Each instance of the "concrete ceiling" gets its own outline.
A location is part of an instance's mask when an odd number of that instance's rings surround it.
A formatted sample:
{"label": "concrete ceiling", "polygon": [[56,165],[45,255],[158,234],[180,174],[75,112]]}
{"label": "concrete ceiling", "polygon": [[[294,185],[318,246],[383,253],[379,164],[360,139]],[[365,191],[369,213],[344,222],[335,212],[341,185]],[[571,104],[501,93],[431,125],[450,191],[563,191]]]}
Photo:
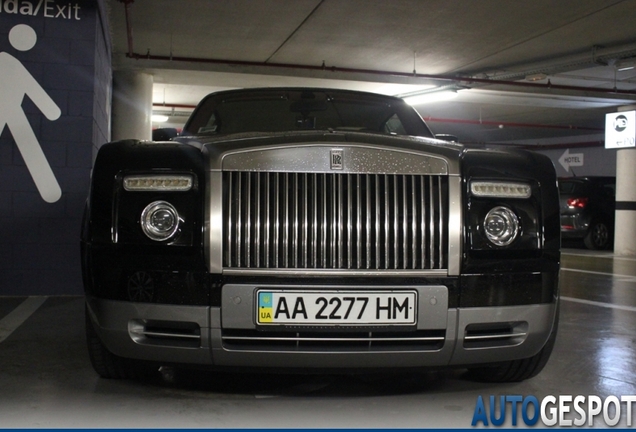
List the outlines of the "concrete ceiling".
{"label": "concrete ceiling", "polygon": [[155,111],[172,113],[168,126],[181,126],[189,110],[208,92],[232,88],[274,86],[321,86],[365,90],[401,96],[435,85],[458,89],[458,97],[450,101],[415,105],[436,133],[451,133],[465,142],[552,145],[567,143],[596,145],[603,140],[604,113],[617,111],[617,107],[636,104],[636,69],[621,71],[620,67],[636,58],[636,0],[535,0],[529,1],[479,0],[107,0],[113,37],[114,69],[137,69],[153,74]]}

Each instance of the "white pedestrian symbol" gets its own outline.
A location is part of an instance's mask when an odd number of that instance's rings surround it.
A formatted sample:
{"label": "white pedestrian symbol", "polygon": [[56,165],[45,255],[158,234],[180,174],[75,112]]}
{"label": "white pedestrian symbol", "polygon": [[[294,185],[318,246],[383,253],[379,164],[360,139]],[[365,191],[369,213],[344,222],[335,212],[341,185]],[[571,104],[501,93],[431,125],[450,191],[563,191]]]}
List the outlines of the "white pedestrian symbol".
{"label": "white pedestrian symbol", "polygon": [[[10,131],[42,198],[47,202],[52,203],[58,201],[61,196],[61,189],[26,116],[22,108],[22,103],[25,96],[29,97],[33,102],[48,119],[53,121],[59,118],[61,113],[60,109],[46,92],[18,59],[5,52],[0,52],[0,135],[6,125]],[[37,40],[37,36],[34,30],[28,25],[18,24],[11,29],[8,36],[10,44],[18,51],[27,51],[34,47]]]}

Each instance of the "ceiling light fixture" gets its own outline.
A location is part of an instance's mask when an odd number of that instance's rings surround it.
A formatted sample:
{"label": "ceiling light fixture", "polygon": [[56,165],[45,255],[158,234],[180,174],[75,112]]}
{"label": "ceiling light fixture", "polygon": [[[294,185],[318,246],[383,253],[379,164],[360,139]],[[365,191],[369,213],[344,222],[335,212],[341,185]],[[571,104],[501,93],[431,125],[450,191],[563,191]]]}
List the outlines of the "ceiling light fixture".
{"label": "ceiling light fixture", "polygon": [[443,88],[435,90],[417,93],[416,94],[404,95],[402,97],[405,102],[413,106],[427,103],[451,100],[457,97],[457,90],[454,88]]}
{"label": "ceiling light fixture", "polygon": [[525,78],[526,81],[533,82],[539,81],[543,80],[547,78],[547,75],[543,73],[537,73],[535,74],[527,75]]}
{"label": "ceiling light fixture", "polygon": [[624,71],[631,70],[636,68],[636,59],[631,58],[633,59],[627,59],[616,61],[615,66],[617,71]]}
{"label": "ceiling light fixture", "polygon": [[156,123],[160,123],[167,122],[169,118],[168,116],[162,115],[152,115],[151,120],[152,118],[152,122]]}

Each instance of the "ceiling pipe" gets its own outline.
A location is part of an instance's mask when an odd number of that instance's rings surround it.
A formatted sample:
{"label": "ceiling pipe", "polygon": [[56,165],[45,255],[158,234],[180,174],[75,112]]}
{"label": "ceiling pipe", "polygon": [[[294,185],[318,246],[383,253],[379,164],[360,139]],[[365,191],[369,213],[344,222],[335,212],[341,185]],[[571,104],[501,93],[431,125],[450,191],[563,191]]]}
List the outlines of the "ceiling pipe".
{"label": "ceiling pipe", "polygon": [[636,57],[636,44],[632,43],[617,45],[609,47],[593,46],[591,52],[585,52],[563,56],[557,59],[549,59],[522,64],[511,65],[497,70],[476,72],[471,75],[486,77],[499,80],[512,80],[525,79],[529,76],[542,74],[551,75],[582,69],[601,66],[613,67],[617,61],[628,59],[632,59]]}
{"label": "ceiling pipe", "polygon": [[636,90],[604,89],[553,84],[549,81],[545,83],[538,83],[489,79],[485,78],[463,77],[452,77],[441,75],[437,75],[414,73],[353,68],[347,68],[332,66],[328,67],[323,64],[322,66],[281,63],[266,63],[250,61],[230,60],[173,56],[165,56],[146,54],[132,53],[125,56],[137,60],[167,61],[206,64],[214,64],[228,66],[239,66],[321,71],[344,73],[367,74],[381,76],[390,76],[427,79],[437,81],[467,85],[475,83],[483,84],[530,88],[546,90],[565,90],[604,94],[636,96]]}
{"label": "ceiling pipe", "polygon": [[128,50],[127,56],[131,56],[134,54],[133,43],[132,25],[131,18],[131,5],[135,0],[117,0],[124,4],[127,36],[127,40]]}
{"label": "ceiling pipe", "polygon": [[457,119],[439,118],[432,117],[421,117],[427,122],[433,122],[459,124],[482,125],[489,126],[508,127],[529,128],[557,129],[595,131],[603,131],[606,129],[602,128],[586,127],[570,125],[561,125],[539,124],[529,123],[507,122],[480,120]]}

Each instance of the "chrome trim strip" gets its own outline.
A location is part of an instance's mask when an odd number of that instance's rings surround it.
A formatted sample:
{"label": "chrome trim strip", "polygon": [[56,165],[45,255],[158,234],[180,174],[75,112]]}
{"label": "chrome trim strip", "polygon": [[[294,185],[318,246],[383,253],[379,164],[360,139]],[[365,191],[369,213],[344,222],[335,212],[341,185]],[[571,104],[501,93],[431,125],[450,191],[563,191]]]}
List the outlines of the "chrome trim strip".
{"label": "chrome trim strip", "polygon": [[437,277],[443,277],[447,275],[447,270],[365,270],[361,269],[359,270],[353,269],[349,270],[345,269],[290,269],[284,268],[272,269],[274,268],[266,269],[238,269],[225,268],[222,273],[225,275],[260,276],[270,276],[274,275],[291,276],[386,276],[414,276]]}
{"label": "chrome trim strip", "polygon": [[313,267],[317,267],[317,249],[318,241],[317,243],[318,230],[317,226],[318,222],[318,191],[317,187],[318,177],[314,175],[313,180],[313,219],[312,242],[312,257]]}
{"label": "chrome trim strip", "polygon": [[255,245],[255,263],[256,267],[260,267],[260,244],[261,226],[260,203],[260,188],[261,176],[257,175],[256,178],[256,191],[255,204],[256,210],[255,233],[255,237],[254,241]]}
{"label": "chrome trim strip", "polygon": [[444,249],[443,251],[444,246],[443,242],[444,234],[443,229],[444,225],[443,223],[446,219],[444,214],[442,192],[442,183],[440,178],[438,176],[438,192],[439,214],[439,228],[438,232],[439,238],[439,248],[438,252],[439,260],[439,268],[443,267],[443,257]]}
{"label": "chrome trim strip", "polygon": [[407,234],[408,226],[408,211],[407,204],[408,206],[407,189],[407,180],[406,176],[402,176],[402,189],[403,201],[402,205],[403,219],[402,227],[403,231],[403,245],[402,249],[403,257],[403,268],[407,269],[408,261],[408,232]]}
{"label": "chrome trim strip", "polygon": [[379,179],[379,175],[376,173],[374,177],[375,183],[375,244],[376,251],[374,268],[379,269],[381,264],[380,261],[380,252],[381,248],[380,241],[380,200]]}
{"label": "chrome trim strip", "polygon": [[283,267],[289,267],[288,255],[289,237],[289,178],[289,173],[284,173],[284,199],[285,215],[285,219],[283,237]]}
{"label": "chrome trim strip", "polygon": [[323,342],[340,342],[344,343],[349,342],[387,342],[424,341],[444,341],[446,337],[415,337],[393,338],[373,338],[375,337],[362,338],[358,337],[354,338],[347,338],[344,332],[342,338],[328,337],[309,338],[307,337],[260,337],[238,336],[222,336],[222,340],[233,340],[256,341],[283,341],[292,342],[296,341]]}
{"label": "chrome trim strip", "polygon": [[338,268],[342,268],[343,264],[344,244],[343,246],[344,240],[343,235],[344,231],[343,200],[343,177],[338,175],[337,177],[336,175],[338,187]]}
{"label": "chrome trim strip", "polygon": [[299,268],[298,263],[299,229],[299,198],[298,177],[298,173],[294,173],[292,181],[293,193],[292,198],[293,196],[294,219],[292,227],[293,231],[292,240],[293,241],[292,246],[293,257],[292,262],[294,268]]}
{"label": "chrome trim strip", "polygon": [[279,267],[279,259],[280,253],[279,246],[280,224],[280,211],[279,207],[280,199],[280,184],[279,173],[275,173],[275,211],[275,219],[274,248],[274,267]]}
{"label": "chrome trim strip", "polygon": [[232,254],[232,242],[233,244],[232,238],[233,228],[232,224],[233,218],[232,219],[233,188],[233,177],[230,173],[229,179],[228,190],[228,238],[229,238],[227,254],[228,258],[228,262],[231,264],[233,263]]}
{"label": "chrome trim strip", "polygon": [[245,238],[246,242],[245,249],[245,257],[246,267],[251,267],[251,224],[252,217],[251,210],[251,173],[248,172],[246,178],[247,176],[246,187],[246,218],[245,216],[246,224],[246,229]]}
{"label": "chrome trim strip", "polygon": [[412,259],[411,267],[416,269],[417,261],[417,247],[416,247],[418,243],[417,238],[417,222],[416,189],[416,184],[415,175],[411,179],[411,185],[412,189],[411,198],[411,210],[413,215],[411,227],[412,231],[412,254],[411,261]]}
{"label": "chrome trim strip", "polygon": [[426,255],[427,251],[426,232],[426,212],[425,195],[426,197],[425,188],[425,178],[421,176],[420,180],[421,186],[421,197],[420,201],[421,205],[421,241],[422,247],[421,264],[421,268],[426,268]]}
{"label": "chrome trim strip", "polygon": [[463,223],[463,212],[461,186],[462,181],[460,176],[449,176],[448,179],[448,203],[449,207],[448,224],[448,260],[447,267],[449,276],[458,276],[460,272],[462,253]]}
{"label": "chrome trim strip", "polygon": [[347,268],[350,269],[352,265],[352,226],[352,179],[350,174],[345,175],[347,186],[346,184],[347,198],[347,261]]}
{"label": "chrome trim strip", "polygon": [[308,201],[307,194],[308,190],[307,173],[303,174],[304,179],[304,183],[302,188],[303,194],[303,219],[304,217],[302,232],[302,248],[303,254],[302,267],[307,268],[308,266],[308,246],[309,248],[308,239]]}
{"label": "chrome trim strip", "polygon": [[222,273],[223,265],[223,216],[222,205],[223,199],[222,176],[222,172],[218,171],[208,171],[206,176],[209,192],[206,197],[206,202],[204,228],[204,245],[210,273]]}
{"label": "chrome trim strip", "polygon": [[182,334],[158,332],[144,331],[132,331],[131,329],[130,333],[137,335],[149,337],[165,338],[176,339],[197,339],[197,340],[201,339],[201,335],[196,335]]}
{"label": "chrome trim strip", "polygon": [[500,339],[505,339],[510,338],[523,337],[527,336],[528,332],[519,332],[521,333],[503,334],[484,335],[476,336],[465,336],[464,339],[465,341],[472,340],[477,340]]}
{"label": "chrome trim strip", "polygon": [[356,231],[357,235],[356,242],[356,253],[357,251],[356,257],[357,263],[356,268],[361,268],[362,265],[361,260],[362,249],[361,228],[361,213],[362,209],[361,202],[361,187],[360,183],[361,181],[361,177],[358,177],[356,181]]}
{"label": "chrome trim strip", "polygon": [[399,198],[398,189],[398,178],[396,175],[393,179],[393,199],[394,221],[393,232],[394,236],[393,241],[394,263],[393,268],[396,269],[398,268],[399,260],[399,251],[398,246],[399,236],[398,219],[399,207],[398,196]]}
{"label": "chrome trim strip", "polygon": [[371,225],[371,201],[370,188],[371,190],[370,181],[370,176],[368,173],[365,177],[366,185],[366,240],[366,269],[370,269],[371,257],[371,243],[370,239]]}
{"label": "chrome trim strip", "polygon": [[271,221],[270,216],[271,212],[270,203],[270,199],[271,194],[269,193],[270,189],[270,177],[269,173],[266,177],[265,188],[266,191],[265,196],[266,223],[265,230],[264,248],[265,256],[264,255],[265,263],[266,268],[270,267],[270,233]]}
{"label": "chrome trim strip", "polygon": [[331,175],[332,188],[330,189],[333,191],[332,198],[332,206],[331,210],[333,223],[332,224],[331,251],[332,253],[332,267],[337,267],[337,217],[337,198],[336,175]]}
{"label": "chrome trim strip", "polygon": [[427,249],[431,250],[430,251],[429,266],[431,269],[435,268],[434,251],[434,242],[435,238],[434,227],[434,207],[433,184],[433,178],[429,176],[428,180],[429,186],[429,240],[427,244]]}
{"label": "chrome trim strip", "polygon": [[242,261],[242,229],[243,231],[242,222],[242,206],[241,204],[243,200],[242,197],[242,173],[238,173],[238,191],[237,189],[238,206],[237,213],[238,217],[237,224],[237,259],[236,266],[240,268]]}
{"label": "chrome trim strip", "polygon": [[385,209],[385,267],[383,268],[388,269],[389,267],[389,257],[387,252],[390,248],[389,241],[390,241],[389,236],[389,225],[390,227],[389,218],[389,204],[388,181],[388,175],[384,174],[384,181]]}
{"label": "chrome trim strip", "polygon": [[326,254],[327,240],[328,231],[327,233],[327,223],[328,219],[327,212],[327,195],[324,191],[326,191],[327,185],[327,175],[323,173],[322,178],[323,190],[323,224],[321,230],[321,247],[322,265],[323,269],[327,267],[327,258]]}

